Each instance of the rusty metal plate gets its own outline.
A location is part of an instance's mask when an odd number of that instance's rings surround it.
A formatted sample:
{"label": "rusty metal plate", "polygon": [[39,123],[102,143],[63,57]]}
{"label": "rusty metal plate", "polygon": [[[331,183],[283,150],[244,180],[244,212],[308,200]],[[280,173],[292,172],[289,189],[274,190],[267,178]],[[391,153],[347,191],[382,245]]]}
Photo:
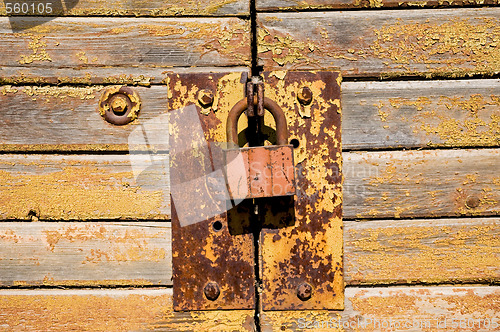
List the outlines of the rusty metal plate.
{"label": "rusty metal plate", "polygon": [[[216,73],[172,73],[168,75],[169,100],[170,168],[172,203],[172,232],[174,309],[178,311],[215,309],[251,309],[255,307],[254,238],[248,222],[249,208],[243,203],[233,207],[224,196],[222,178],[223,146],[213,143],[226,141],[226,130],[225,126],[228,113],[234,104],[243,98],[247,72],[218,72]],[[234,216],[228,218],[228,213]]]}
{"label": "rusty metal plate", "polygon": [[296,192],[293,204],[290,197],[276,198],[271,201],[264,201],[262,213],[264,217],[260,240],[261,246],[261,265],[262,287],[261,301],[263,310],[328,309],[343,309],[344,304],[342,257],[343,253],[342,224],[341,124],[340,84],[341,78],[339,71],[276,71],[264,73],[265,96],[277,102],[285,113],[289,132],[289,140],[295,147],[294,152]]}

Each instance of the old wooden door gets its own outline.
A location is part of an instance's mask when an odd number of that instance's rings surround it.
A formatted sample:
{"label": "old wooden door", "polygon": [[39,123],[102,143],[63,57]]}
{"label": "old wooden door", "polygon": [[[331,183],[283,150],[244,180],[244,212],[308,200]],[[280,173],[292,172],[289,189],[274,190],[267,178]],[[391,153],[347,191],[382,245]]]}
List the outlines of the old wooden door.
{"label": "old wooden door", "polygon": [[[4,331],[289,331],[498,330],[500,322],[500,245],[499,241],[500,189],[500,11],[498,0],[443,1],[257,0],[152,1],[1,1],[0,6],[0,329]],[[312,70],[337,67],[342,71],[342,126],[344,185],[344,255],[345,309],[338,311],[316,310],[282,311],[229,310],[174,312],[172,302],[172,260],[169,193],[157,186],[159,182],[135,178],[128,142],[134,129],[165,112],[169,96],[167,73],[206,72],[257,73],[259,69],[276,72],[277,78],[294,69]],[[106,90],[127,85],[141,97],[140,117],[124,127],[110,124],[99,113],[99,100]]]}

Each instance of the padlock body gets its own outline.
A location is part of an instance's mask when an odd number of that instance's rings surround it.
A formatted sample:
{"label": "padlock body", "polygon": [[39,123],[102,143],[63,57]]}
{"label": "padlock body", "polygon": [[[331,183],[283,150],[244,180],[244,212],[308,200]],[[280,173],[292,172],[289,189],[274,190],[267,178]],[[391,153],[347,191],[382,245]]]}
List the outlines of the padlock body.
{"label": "padlock body", "polygon": [[229,194],[233,200],[237,200],[249,198],[256,198],[280,196],[288,196],[295,195],[295,179],[293,155],[293,145],[273,145],[271,146],[264,146],[243,148],[239,149],[225,150],[226,166],[226,176]]}

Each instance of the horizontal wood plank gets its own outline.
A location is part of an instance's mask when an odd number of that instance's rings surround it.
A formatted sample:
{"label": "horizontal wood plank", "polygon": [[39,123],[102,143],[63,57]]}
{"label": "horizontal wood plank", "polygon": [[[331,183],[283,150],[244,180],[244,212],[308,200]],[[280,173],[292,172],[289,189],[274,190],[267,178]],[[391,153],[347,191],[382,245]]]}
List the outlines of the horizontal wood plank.
{"label": "horizontal wood plank", "polygon": [[237,18],[114,18],[56,18],[48,22],[42,22],[44,17],[21,17],[14,20],[2,16],[0,20],[0,44],[3,50],[0,67],[46,68],[53,70],[60,68],[78,68],[86,71],[101,67],[186,67],[195,66],[202,67],[247,66],[250,62],[250,46],[249,21]]}
{"label": "horizontal wood plank", "polygon": [[[155,17],[162,16],[211,16],[234,15],[243,15],[249,13],[249,0],[204,0],[198,1],[186,0],[180,1],[172,0],[168,1],[148,0],[140,0],[128,1],[124,0],[112,1],[76,0],[68,1],[55,1],[51,3],[50,9],[38,8],[38,6],[33,10],[31,3],[38,5],[36,1],[29,0],[22,3],[30,4],[28,8],[20,8],[20,14],[27,15],[60,16],[151,16]],[[7,14],[5,2],[0,3],[0,15],[5,16]],[[14,10],[12,14],[16,14]]]}
{"label": "horizontal wood plank", "polygon": [[480,149],[478,150],[437,150],[413,151],[357,152],[343,153],[344,191],[344,219],[359,218],[364,219],[385,218],[403,218],[494,215],[500,215],[500,181],[498,170],[500,163],[500,149]]}
{"label": "horizontal wood plank", "polygon": [[[28,220],[35,218],[54,220],[130,219],[170,219],[170,199],[168,171],[164,165],[168,165],[168,157],[156,156],[158,163],[153,165],[148,154],[127,155],[60,155],[56,156],[44,155],[3,155],[0,164],[0,196],[2,200],[0,207],[0,218]],[[131,165],[130,156],[132,156],[136,173]]]}
{"label": "horizontal wood plank", "polygon": [[[86,290],[0,290],[0,328],[10,331],[66,331],[71,330],[104,331],[253,331],[253,310],[226,311],[210,311],[183,313],[174,313],[172,307],[172,289]],[[346,288],[346,310],[342,312],[314,311],[292,311],[266,312],[261,315],[262,331],[304,331],[318,323],[345,324],[345,331],[366,331],[381,330],[383,326],[374,324],[406,323],[425,324],[416,330],[433,331],[439,329],[436,323],[444,324],[445,318],[447,326],[444,330],[453,331],[464,331],[463,327],[451,325],[474,320],[476,324],[474,330],[495,330],[491,325],[486,329],[477,328],[478,324],[499,323],[500,315],[497,309],[500,304],[500,287],[483,287],[466,286],[462,287],[402,287],[380,288]],[[333,326],[317,325],[316,329],[326,329]]]}
{"label": "horizontal wood plank", "polygon": [[258,49],[260,62],[266,69],[309,68],[314,69],[332,67],[339,67],[344,77],[381,77],[385,78],[405,76],[446,77],[461,77],[478,74],[487,75],[494,75],[500,72],[500,45],[498,36],[500,8],[490,8],[476,9],[467,9],[357,11],[335,12],[281,13],[259,14]]}
{"label": "horizontal wood plank", "polygon": [[369,284],[373,285],[378,284],[439,283],[482,283],[495,282],[500,279],[500,240],[497,236],[500,232],[500,218],[458,218],[451,219],[380,220],[363,222],[344,221],[344,275],[347,285]]}
{"label": "horizontal wood plank", "polygon": [[[500,146],[500,79],[483,79],[479,80],[368,82],[343,82],[342,87],[343,124],[342,136],[343,150],[428,147],[489,147]],[[106,83],[94,76],[87,81],[89,87],[71,86],[47,86],[43,87],[0,85],[0,103],[4,109],[0,121],[0,151],[39,151],[56,150],[73,151],[77,150],[128,151],[128,137],[132,131],[142,124],[166,112],[167,88],[156,84],[166,79],[163,70],[144,75],[117,75],[108,77]],[[99,84],[112,83],[133,85],[138,84],[151,86],[134,88],[141,98],[142,105],[138,120],[127,126],[114,126],[106,123],[97,111],[99,98],[107,87]],[[246,68],[234,68],[234,72],[247,73]],[[65,79],[61,76],[51,83]]]}
{"label": "horizontal wood plank", "polygon": [[428,147],[449,147],[500,146],[500,80],[485,80],[420,81],[370,82],[344,82],[342,86],[342,105],[343,109],[342,128],[342,139],[343,149],[375,149]]}
{"label": "horizontal wood plank", "polygon": [[156,326],[161,326],[161,331],[177,332],[182,331],[254,331],[253,322],[254,310],[187,312],[174,312],[172,302],[172,289],[117,289],[83,290],[74,289],[72,290],[0,290],[0,331],[49,331],[53,332],[62,331],[160,331]]}
{"label": "horizontal wood plank", "polygon": [[103,223],[95,222],[89,223],[65,222],[45,223],[41,222],[23,223],[0,223],[0,286],[117,286],[172,285],[172,267],[171,228],[169,222],[144,223]]}
{"label": "horizontal wood plank", "polygon": [[[15,86],[30,85],[71,85],[85,86],[118,84],[136,86],[167,85],[167,74],[170,72],[183,73],[203,72],[207,73],[214,72],[249,72],[249,67],[231,67],[231,69],[223,67],[177,67],[173,68],[151,67],[107,67],[65,68],[33,67],[14,66],[10,67],[0,67],[0,89],[5,85],[17,85]],[[57,102],[53,107],[57,107]]]}
{"label": "horizontal wood plank", "polygon": [[401,287],[379,288],[346,288],[346,308],[344,312],[313,311],[296,311],[264,312],[261,316],[262,331],[354,331],[455,331],[496,331],[500,325],[500,314],[497,309],[500,304],[500,287],[479,287],[467,286],[465,287]]}
{"label": "horizontal wood plank", "polygon": [[498,5],[500,0],[452,0],[448,1],[436,0],[418,0],[414,1],[408,0],[394,1],[396,0],[364,0],[366,1],[358,0],[256,0],[257,11],[259,11],[310,10],[312,9],[317,10],[359,8],[408,8],[449,7],[472,6],[479,6]]}
{"label": "horizontal wood plank", "polygon": [[[56,222],[16,222],[0,224],[0,286],[6,287],[19,286],[140,286],[149,285],[172,286],[171,228],[169,222]],[[345,221],[344,226],[344,277],[347,285],[375,284],[442,283],[496,283],[500,278],[500,270],[498,266],[500,247],[498,236],[500,228],[500,218],[458,218],[457,219],[393,220],[377,220],[366,222]]]}
{"label": "horizontal wood plank", "polygon": [[94,85],[89,87],[71,86],[60,87],[54,86],[4,86],[0,88],[0,103],[4,110],[0,119],[0,142],[4,151],[28,151],[50,149],[63,151],[76,150],[115,150],[128,151],[128,138],[131,133],[145,123],[167,112],[167,88],[163,86],[143,87],[137,87],[133,88],[141,100],[141,108],[137,120],[126,126],[118,126],[108,123],[98,111],[99,99],[110,86]]}
{"label": "horizontal wood plank", "polygon": [[[42,220],[140,219],[145,220],[170,218],[169,178],[168,173],[168,155],[156,155],[153,162],[148,154],[123,155],[3,155],[0,164],[0,194],[3,198],[0,208],[0,219],[29,220],[35,215]],[[344,219],[408,218],[459,216],[479,216],[500,215],[500,181],[497,168],[500,163],[500,149],[481,149],[476,150],[436,150],[414,151],[350,152],[343,153],[344,193]]]}

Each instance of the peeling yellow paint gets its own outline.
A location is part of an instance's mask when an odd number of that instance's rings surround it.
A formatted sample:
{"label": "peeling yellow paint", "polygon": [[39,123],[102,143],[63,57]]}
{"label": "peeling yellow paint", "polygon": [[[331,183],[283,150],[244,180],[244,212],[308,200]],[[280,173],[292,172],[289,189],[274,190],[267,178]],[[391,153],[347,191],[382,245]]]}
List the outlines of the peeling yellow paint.
{"label": "peeling yellow paint", "polygon": [[45,37],[38,35],[34,35],[31,33],[26,34],[20,34],[20,36],[25,36],[31,39],[28,44],[28,48],[32,50],[32,54],[28,55],[20,55],[21,59],[17,61],[21,64],[30,64],[36,61],[44,62],[43,61],[51,62],[52,60],[51,58],[45,49],[47,45],[46,41],[41,38]]}

